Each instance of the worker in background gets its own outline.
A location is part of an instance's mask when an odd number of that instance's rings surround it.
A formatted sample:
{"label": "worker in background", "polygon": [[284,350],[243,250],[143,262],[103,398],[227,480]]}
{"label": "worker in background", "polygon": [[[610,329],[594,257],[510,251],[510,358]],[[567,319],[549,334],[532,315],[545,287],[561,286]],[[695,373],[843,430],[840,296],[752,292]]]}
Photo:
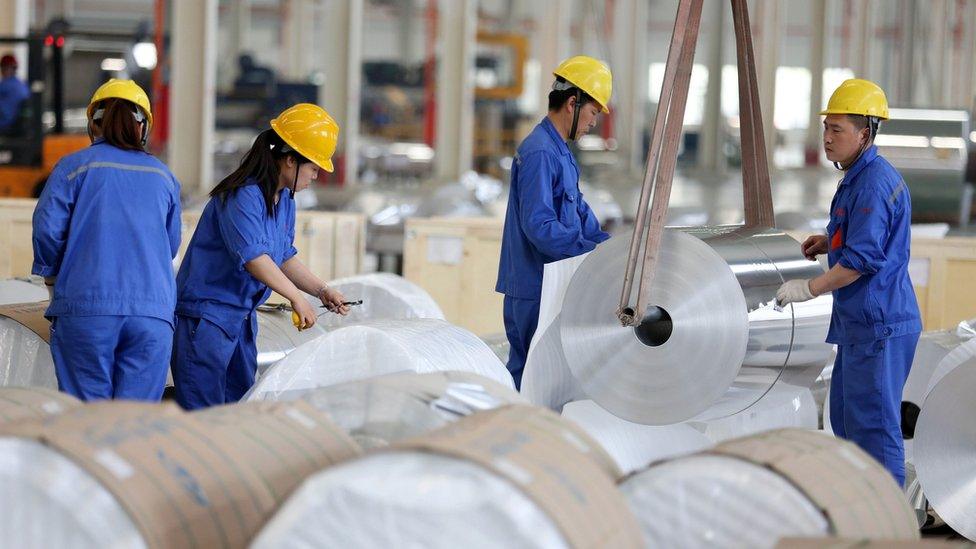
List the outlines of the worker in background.
{"label": "worker in background", "polygon": [[578,139],[595,126],[601,113],[607,113],[612,89],[611,71],[604,63],[588,56],[576,56],[562,62],[554,72],[555,80],[548,98],[548,113],[519,146],[512,166],[510,192],[506,215],[496,291],[504,295],[504,320],[510,351],[507,367],[519,389],[529,346],[537,326],[544,264],[587,253],[609,238],[579,191],[579,168],[567,142]]}
{"label": "worker in background", "polygon": [[16,76],[18,64],[14,55],[7,54],[0,57],[0,134],[9,134],[14,132],[23,103],[31,96],[28,86]]}
{"label": "worker in background", "polygon": [[309,187],[319,170],[334,171],[331,157],[336,149],[339,127],[325,110],[313,104],[295,104],[271,121],[271,128],[260,133],[236,170],[226,177],[210,193],[211,198],[202,214],[177,275],[177,323],[172,359],[176,399],[185,410],[238,401],[254,383],[257,366],[257,307],[269,297],[272,290],[289,300],[302,329],[315,325],[317,314],[302,292],[316,296],[327,309],[343,315],[349,311],[340,292],[329,287],[299,260],[294,244],[296,216],[294,194]]}
{"label": "worker in background", "polygon": [[825,111],[823,142],[827,158],[845,172],[831,204],[827,235],[813,235],[801,245],[802,253],[811,260],[826,252],[830,271],[810,280],[789,280],[779,290],[776,297],[781,304],[805,301],[828,292],[833,292],[833,309],[827,341],[838,346],[831,380],[830,417],[834,433],[856,443],[886,467],[899,483],[904,484],[904,456],[900,412],[903,388],[911,367],[921,327],[920,314],[909,275],[911,199],[901,175],[881,156],[873,142],[881,121],[889,119],[886,95],[874,82],[849,78],[832,94]]}
{"label": "worker in background", "polygon": [[60,389],[83,400],[120,399],[159,401],[166,381],[173,334],[176,293],[172,262],[181,242],[180,184],[164,164],[144,150],[153,119],[146,92],[131,80],[111,80],[96,90],[86,111],[92,146],[62,158],[52,171],[33,214],[33,274],[43,276],[52,298],[45,315],[51,320],[51,350]]}

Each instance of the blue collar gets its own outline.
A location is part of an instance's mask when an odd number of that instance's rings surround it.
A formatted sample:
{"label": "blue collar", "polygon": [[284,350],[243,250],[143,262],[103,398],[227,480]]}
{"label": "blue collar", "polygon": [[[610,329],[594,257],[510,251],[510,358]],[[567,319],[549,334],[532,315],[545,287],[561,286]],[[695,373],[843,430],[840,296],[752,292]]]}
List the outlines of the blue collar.
{"label": "blue collar", "polygon": [[563,155],[571,155],[571,152],[566,142],[559,133],[551,121],[548,117],[544,117],[540,124],[546,131],[553,141],[557,143],[556,148]]}
{"label": "blue collar", "polygon": [[843,185],[852,182],[862,170],[878,156],[877,147],[876,145],[872,145],[867,149],[866,149],[850,168],[846,171],[845,175],[840,184]]}

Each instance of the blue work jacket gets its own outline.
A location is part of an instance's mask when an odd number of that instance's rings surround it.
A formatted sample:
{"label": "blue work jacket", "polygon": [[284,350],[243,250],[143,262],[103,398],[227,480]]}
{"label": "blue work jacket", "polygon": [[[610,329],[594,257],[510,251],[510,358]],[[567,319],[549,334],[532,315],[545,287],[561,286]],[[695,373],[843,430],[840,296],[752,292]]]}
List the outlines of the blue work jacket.
{"label": "blue work jacket", "polygon": [[920,313],[909,275],[911,203],[909,191],[900,174],[871,145],[847,171],[832,200],[828,232],[828,262],[831,267],[838,264],[862,274],[854,283],[833,292],[833,308],[827,342],[837,344],[856,344],[921,332]]}
{"label": "blue work jacket", "polygon": [[57,276],[53,299],[46,313],[46,317],[109,315],[156,317],[173,324],[176,293],[172,261],[178,250],[181,238],[180,184],[166,166],[147,152],[121,150],[100,139],[87,148],[62,158],[50,175],[33,213],[33,242],[34,258],[32,273],[46,277]]}
{"label": "blue work jacket", "polygon": [[512,166],[510,192],[505,222],[496,291],[512,297],[527,299],[540,299],[544,264],[579,255],[593,250],[597,244],[608,239],[609,235],[602,231],[598,221],[578,189],[579,169],[569,148],[549,119],[545,117],[525,139],[519,147]]}
{"label": "blue work jacket", "polygon": [[30,92],[26,84],[15,76],[0,79],[0,131],[6,130],[12,126],[16,120],[21,108],[21,104],[30,97]]}
{"label": "blue work jacket", "polygon": [[272,215],[268,215],[265,200],[256,181],[252,180],[248,184],[226,195],[225,199],[217,197],[210,199],[201,216],[177,275],[178,302],[176,312],[181,315],[207,319],[232,337],[238,334],[246,318],[270,296],[271,290],[247,271],[244,264],[266,254],[279,266],[297,254],[293,245],[295,233],[295,204],[288,189],[281,190]]}

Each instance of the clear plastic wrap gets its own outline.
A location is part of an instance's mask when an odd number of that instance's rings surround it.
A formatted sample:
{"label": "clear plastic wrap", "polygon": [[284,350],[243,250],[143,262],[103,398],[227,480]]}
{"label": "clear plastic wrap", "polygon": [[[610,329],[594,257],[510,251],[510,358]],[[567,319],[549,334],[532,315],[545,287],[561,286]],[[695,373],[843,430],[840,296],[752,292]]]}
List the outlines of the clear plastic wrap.
{"label": "clear plastic wrap", "polygon": [[[514,390],[481,376],[462,372],[438,372],[426,374],[395,374],[316,389],[303,394],[301,398],[328,416],[364,448],[383,447],[394,441],[423,434],[477,411],[490,409],[509,404],[526,403]],[[298,396],[299,392],[281,394],[280,397]]]}
{"label": "clear plastic wrap", "polygon": [[617,417],[588,399],[565,404],[561,416],[575,423],[600,444],[611,457],[624,475],[645,467],[651,462],[699,451],[711,445],[712,441],[688,424],[677,424],[666,426],[652,426],[633,423]]}
{"label": "clear plastic wrap", "polygon": [[695,455],[655,465],[623,482],[620,487],[643,530],[646,547],[691,548],[695,547],[738,548],[773,548],[780,537],[791,536],[817,537],[829,535],[829,524],[818,508],[787,479],[763,467],[737,458],[708,455]]}
{"label": "clear plastic wrap", "polygon": [[300,345],[311,341],[326,334],[326,329],[319,323],[308,329],[300,331],[295,328],[291,318],[291,311],[266,306],[262,306],[257,310],[258,320],[258,331],[256,340],[258,371],[258,378],[274,364],[282,359]]}
{"label": "clear plastic wrap", "polygon": [[245,396],[245,400],[278,400],[280,394],[286,391],[303,391],[397,372],[415,372],[462,371],[481,375],[510,388],[515,388],[512,379],[506,368],[483,342],[470,332],[441,320],[429,319],[379,320],[335,329],[324,336],[300,346],[268,370]]}
{"label": "clear plastic wrap", "polygon": [[377,454],[321,472],[307,480],[294,494],[254,540],[252,549],[324,547],[360,548],[401,547],[438,549],[536,548],[554,549],[568,547],[557,527],[538,506],[509,481],[469,461],[427,453],[403,451]]}
{"label": "clear plastic wrap", "polygon": [[755,404],[746,409],[731,416],[702,422],[688,422],[714,443],[771,430],[789,427],[812,430],[819,429],[819,411],[810,389],[783,384],[777,384]]}
{"label": "clear plastic wrap", "polygon": [[[432,297],[422,288],[400,276],[388,273],[373,273],[337,279],[330,282],[330,286],[340,291],[348,301],[363,300],[362,304],[350,308],[348,315],[342,316],[328,313],[319,317],[318,323],[327,329],[363,322],[388,319],[394,320],[418,318],[445,319],[444,314]],[[317,300],[312,297],[308,300],[317,307],[322,304]]]}
{"label": "clear plastic wrap", "polygon": [[505,333],[501,333],[499,334],[492,334],[481,338],[495,354],[503,364],[507,364],[510,352],[510,344]]}
{"label": "clear plastic wrap", "polygon": [[4,547],[29,548],[53,547],[64,548],[137,548],[146,546],[141,534],[112,493],[96,479],[70,459],[36,441],[26,439],[5,437],[0,439],[0,490],[6,503],[0,513],[0,542]]}
{"label": "clear plastic wrap", "polygon": [[[58,389],[49,344],[28,328],[12,319],[0,316],[0,386],[26,386]],[[48,294],[43,285],[17,279],[0,280],[0,305],[23,303],[36,303],[48,299]]]}

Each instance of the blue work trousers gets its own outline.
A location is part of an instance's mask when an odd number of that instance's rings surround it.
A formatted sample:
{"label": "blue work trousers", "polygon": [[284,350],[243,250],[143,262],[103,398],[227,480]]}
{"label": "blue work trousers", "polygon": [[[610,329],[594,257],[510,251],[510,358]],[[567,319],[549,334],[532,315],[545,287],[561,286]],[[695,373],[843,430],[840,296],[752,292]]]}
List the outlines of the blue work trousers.
{"label": "blue work trousers", "polygon": [[257,367],[256,333],[250,316],[243,321],[238,332],[232,335],[225,332],[222,328],[206,319],[178,315],[171,363],[176,400],[183,409],[192,410],[227,403],[237,402],[254,384]]}
{"label": "blue work trousers", "polygon": [[919,334],[911,334],[862,344],[839,345],[831,379],[830,406],[831,425],[835,435],[854,442],[888,470],[901,487],[904,483],[904,449],[901,426],[901,406],[903,389],[911,367]]}
{"label": "blue work trousers", "polygon": [[505,295],[503,309],[506,334],[510,345],[510,350],[508,362],[506,366],[513,378],[516,389],[519,390],[530,343],[537,328],[540,304],[540,299],[523,299]]}
{"label": "blue work trousers", "polygon": [[60,390],[84,401],[115,399],[160,401],[165,385],[173,338],[173,329],[170,323],[155,317],[98,315],[94,316],[56,316],[51,327],[51,351]]}

